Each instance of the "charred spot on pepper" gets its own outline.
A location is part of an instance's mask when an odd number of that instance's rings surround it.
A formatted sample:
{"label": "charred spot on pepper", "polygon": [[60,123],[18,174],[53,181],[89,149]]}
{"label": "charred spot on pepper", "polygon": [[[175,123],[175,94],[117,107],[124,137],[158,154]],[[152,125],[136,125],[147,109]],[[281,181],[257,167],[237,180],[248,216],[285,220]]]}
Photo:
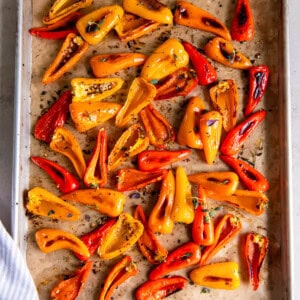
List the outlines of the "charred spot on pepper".
{"label": "charred spot on pepper", "polygon": [[207,17],[203,17],[201,21],[202,21],[202,23],[208,26],[213,27],[217,29],[223,29],[223,28],[222,24],[213,19]]}
{"label": "charred spot on pepper", "polygon": [[156,0],[143,0],[139,1],[139,4],[145,7],[150,10],[157,11],[159,11],[166,7],[167,7],[167,6],[163,4]]}
{"label": "charred spot on pepper", "polygon": [[92,21],[88,22],[87,27],[86,25],[86,30],[85,30],[87,33],[96,32],[99,30],[100,30],[102,23],[103,25],[104,19],[104,18],[98,21],[99,22]]}
{"label": "charred spot on pepper", "polygon": [[176,10],[179,12],[180,16],[180,17],[185,18],[189,18],[189,16],[188,12],[186,8],[182,7],[179,5],[175,7],[175,11]]}
{"label": "charred spot on pepper", "polygon": [[237,17],[238,21],[238,25],[241,26],[243,26],[248,21],[249,17],[247,9],[243,1],[242,3]]}

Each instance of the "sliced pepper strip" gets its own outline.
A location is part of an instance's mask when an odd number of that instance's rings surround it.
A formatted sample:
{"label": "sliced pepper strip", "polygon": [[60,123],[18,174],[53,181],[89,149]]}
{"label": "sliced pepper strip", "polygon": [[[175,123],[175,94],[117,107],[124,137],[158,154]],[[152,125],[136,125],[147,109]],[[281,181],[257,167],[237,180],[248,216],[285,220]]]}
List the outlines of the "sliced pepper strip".
{"label": "sliced pepper strip", "polygon": [[150,104],[149,103],[140,113],[140,117],[147,135],[149,139],[151,145],[160,148],[165,148],[168,143],[174,142],[175,138],[175,132],[173,127],[163,115]]}
{"label": "sliced pepper strip", "polygon": [[220,155],[220,158],[234,170],[239,176],[241,181],[249,190],[261,192],[266,192],[269,188],[269,183],[265,176],[262,174],[256,169],[249,164],[244,161],[237,158],[225,155]]}
{"label": "sliced pepper strip", "polygon": [[214,263],[208,265],[202,266],[191,271],[189,275],[190,278],[195,284],[215,289],[234,290],[240,286],[239,267],[237,263],[229,261],[227,262]]}
{"label": "sliced pepper strip", "polygon": [[136,77],[132,82],[128,93],[127,98],[125,103],[119,112],[116,117],[116,121],[115,123],[117,127],[123,127],[133,119],[141,110],[152,102],[156,94],[156,90],[155,86],[148,82],[144,79],[140,77]]}
{"label": "sliced pepper strip", "polygon": [[53,82],[59,79],[77,63],[85,53],[88,49],[88,44],[78,35],[74,33],[69,33],[64,41],[62,46],[54,60],[45,72],[42,79],[42,84],[48,84]]}
{"label": "sliced pepper strip", "polygon": [[60,219],[74,221],[78,220],[80,216],[80,211],[75,207],[67,203],[47,190],[40,187],[36,187],[29,190],[28,195],[28,200],[26,204],[26,207],[29,212],[34,214],[54,219]]}
{"label": "sliced pepper strip", "polygon": [[85,132],[92,128],[96,127],[104,123],[114,117],[118,113],[122,106],[118,103],[108,102],[103,102],[99,101],[93,102],[87,101],[89,102],[72,102],[69,106],[70,114],[75,126],[76,130],[80,132]]}
{"label": "sliced pepper strip", "polygon": [[79,269],[73,274],[69,275],[66,279],[62,281],[52,289],[51,294],[51,299],[54,300],[59,300],[63,299],[68,300],[75,300],[84,286],[90,272],[92,268],[92,263],[93,262],[89,261],[84,266]]}
{"label": "sliced pepper strip", "polygon": [[67,249],[72,251],[77,254],[79,254],[86,257],[90,257],[89,251],[86,245],[76,236],[68,232],[62,230],[56,229],[44,228],[46,229],[41,229],[36,232],[35,236],[37,244],[42,252],[47,253],[63,249]]}
{"label": "sliced pepper strip", "polygon": [[246,115],[246,116],[251,114],[262,99],[266,91],[269,79],[269,72],[270,74],[269,68],[265,65],[262,65],[258,66],[254,66],[249,69],[249,90],[247,102],[244,114]]}
{"label": "sliced pepper strip", "polygon": [[200,121],[199,123],[201,113],[205,110],[205,105],[203,100],[197,97],[192,97],[189,101],[188,105],[186,109],[185,114],[181,122],[179,130],[177,136],[177,143],[178,143],[184,146],[187,146],[194,149],[203,149],[203,144],[201,139],[200,130]]}
{"label": "sliced pepper strip", "polygon": [[166,176],[168,172],[167,170],[147,171],[142,171],[134,169],[129,168],[127,169],[121,169],[118,171],[116,187],[118,191],[123,191],[136,190],[144,187],[150,184],[155,182],[160,181]]}
{"label": "sliced pepper strip", "polygon": [[101,128],[98,132],[95,146],[89,162],[86,169],[84,176],[84,184],[88,187],[92,188],[96,188],[101,187],[107,184],[107,134],[104,128]]}
{"label": "sliced pepper strip", "polygon": [[121,163],[129,158],[134,156],[148,147],[149,143],[149,138],[145,136],[140,124],[137,123],[132,125],[125,131],[123,133],[120,137],[116,142],[108,157],[108,170],[111,171],[118,167]]}
{"label": "sliced pepper strip", "polygon": [[63,167],[53,161],[47,159],[42,157],[32,156],[30,160],[46,172],[52,179],[55,183],[58,189],[63,193],[67,193],[76,190],[80,187],[80,184],[76,178],[67,170]]}
{"label": "sliced pepper strip", "polygon": [[64,200],[76,202],[86,205],[93,208],[101,213],[106,215],[110,217],[115,217],[119,216],[122,212],[126,201],[126,198],[124,194],[118,192],[111,189],[101,188],[96,189],[82,189],[60,196]]}
{"label": "sliced pepper strip", "polygon": [[115,264],[109,273],[106,279],[105,280],[103,288],[100,295],[99,300],[108,300],[113,299],[113,294],[114,290],[118,288],[122,283],[131,277],[136,275],[138,274],[138,270],[136,264],[131,260],[133,259],[129,256],[125,256]]}
{"label": "sliced pepper strip", "polygon": [[167,176],[162,180],[162,184],[160,190],[159,197],[150,214],[148,223],[150,228],[153,232],[156,232],[164,234],[169,234],[173,232],[174,222],[171,217],[172,209],[174,203],[175,191],[175,179],[172,170],[169,170]]}
{"label": "sliced pepper strip", "polygon": [[115,25],[119,22],[123,15],[124,11],[122,7],[118,5],[113,5],[109,6],[104,6],[89,13],[85,15],[76,22],[76,27],[83,39],[91,45],[95,45],[101,42],[111,29],[113,29]]}
{"label": "sliced pepper strip", "polygon": [[146,259],[152,264],[158,264],[164,261],[168,255],[168,250],[161,245],[158,240],[154,233],[149,226],[146,217],[145,213],[141,205],[138,205],[135,210],[134,215],[134,217],[138,220],[143,224],[144,228],[143,234],[141,236],[138,241],[138,245],[141,252]]}
{"label": "sliced pepper strip", "polygon": [[198,82],[201,85],[208,85],[216,81],[217,79],[217,73],[215,69],[205,57],[199,52],[195,46],[190,43],[186,41],[182,42],[182,43],[190,58],[192,65],[195,70],[196,74],[197,74]]}
{"label": "sliced pepper strip", "polygon": [[70,90],[66,90],[59,98],[38,120],[35,126],[34,131],[34,137],[39,140],[43,141],[47,143],[50,143],[54,130],[58,127],[62,127],[64,124],[68,114],[69,110],[69,105],[72,100],[72,95]]}
{"label": "sliced pepper strip", "polygon": [[71,81],[72,91],[73,95],[72,102],[87,102],[89,101],[94,102],[99,101],[112,95],[119,90],[122,86],[124,82],[121,78],[116,77],[114,78],[73,78]]}
{"label": "sliced pepper strip", "polygon": [[248,41],[253,39],[255,30],[254,27],[254,19],[251,8],[250,1],[248,0],[238,0],[236,4],[234,15],[231,27],[231,36],[233,40],[240,41]]}
{"label": "sliced pepper strip", "polygon": [[204,47],[205,54],[210,58],[226,66],[237,69],[248,69],[252,67],[252,62],[243,54],[236,49],[234,47],[230,42],[224,39],[219,37],[215,37],[207,43]]}
{"label": "sliced pepper strip", "polygon": [[209,245],[203,250],[200,262],[200,266],[205,265],[215,254],[233,239],[242,228],[242,225],[239,219],[235,215],[231,214],[226,214],[216,223],[215,227],[214,236],[215,236],[213,244]]}
{"label": "sliced pepper strip", "polygon": [[246,234],[245,251],[245,256],[247,264],[249,277],[251,285],[253,290],[257,290],[259,286],[260,276],[260,270],[266,254],[269,242],[269,240],[266,236],[253,232]]}
{"label": "sliced pepper strip", "polygon": [[227,40],[231,40],[230,32],[224,24],[218,19],[212,15],[208,12],[198,7],[193,4],[186,1],[177,1],[174,14],[174,23],[177,24],[213,33],[222,37]]}
{"label": "sliced pepper strip", "polygon": [[76,138],[69,130],[64,127],[58,127],[54,132],[50,145],[50,149],[61,154],[66,156],[72,163],[79,177],[81,180],[84,176],[86,168],[86,163],[84,159],[82,151],[78,142]]}
{"label": "sliced pepper strip", "polygon": [[207,199],[205,191],[202,186],[199,185],[198,188],[197,207],[195,213],[195,217],[194,221],[192,225],[192,237],[194,242],[199,245],[203,246],[207,246],[211,245],[214,241],[214,224],[209,213],[207,205]]}
{"label": "sliced pepper strip", "polygon": [[146,150],[138,154],[138,166],[140,170],[145,171],[150,171],[162,168],[171,164],[172,163],[188,158],[188,157],[191,152],[191,150],[183,149],[181,150],[166,151],[154,150]]}
{"label": "sliced pepper strip", "polygon": [[232,156],[237,154],[244,143],[251,134],[258,126],[264,119],[266,115],[266,110],[262,110],[252,114],[228,132],[220,147],[220,151],[225,155]]}
{"label": "sliced pepper strip", "polygon": [[116,223],[112,226],[107,234],[104,238],[98,249],[99,256],[103,259],[111,259],[120,255],[124,253],[136,243],[141,236],[143,232],[144,228],[141,222],[133,217],[127,213],[122,213],[119,217]]}
{"label": "sliced pepper strip", "polygon": [[170,273],[181,269],[186,268],[199,263],[201,256],[201,251],[200,246],[192,242],[188,242],[178,247],[170,253],[165,261],[160,264],[150,271],[149,276],[149,280],[155,280],[159,278],[163,277]]}
{"label": "sliced pepper strip", "polygon": [[229,80],[219,81],[217,85],[216,85],[209,89],[210,96],[214,109],[218,111],[222,116],[222,122],[224,130],[228,131],[233,128],[236,124],[237,120],[238,104],[238,93],[237,86],[234,80],[228,79]]}
{"label": "sliced pepper strip", "polygon": [[162,278],[155,280],[147,281],[137,288],[135,295],[137,300],[161,299],[164,299],[170,295],[171,295],[183,289],[188,284],[188,280],[185,278],[181,276],[171,276],[173,277],[168,277]]}

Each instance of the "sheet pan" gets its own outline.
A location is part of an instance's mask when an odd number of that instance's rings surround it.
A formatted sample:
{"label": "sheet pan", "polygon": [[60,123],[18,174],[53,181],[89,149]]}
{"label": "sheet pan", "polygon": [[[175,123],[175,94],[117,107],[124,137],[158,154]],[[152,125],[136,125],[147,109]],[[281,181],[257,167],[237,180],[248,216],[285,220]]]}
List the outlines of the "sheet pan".
{"label": "sheet pan", "polygon": [[[291,214],[290,157],[290,108],[288,74],[288,60],[286,48],[288,38],[286,13],[287,7],[286,1],[263,0],[258,2],[252,2],[256,29],[255,39],[249,43],[235,43],[236,47],[258,64],[267,64],[271,71],[270,85],[260,108],[265,108],[268,112],[266,120],[257,132],[251,136],[245,147],[245,155],[251,155],[250,150],[258,143],[263,145],[263,154],[257,158],[256,167],[269,178],[271,187],[267,194],[271,203],[263,216],[254,217],[225,205],[222,212],[236,212],[243,222],[243,233],[216,256],[211,262],[234,260],[240,262],[241,287],[234,291],[224,291],[212,290],[207,294],[201,294],[202,299],[292,299],[291,252],[292,239],[290,233]],[[81,206],[83,219],[75,225],[65,222],[54,222],[38,217],[28,219],[25,214],[24,203],[27,191],[34,186],[41,186],[57,194],[57,190],[44,173],[30,164],[29,157],[34,154],[60,160],[64,165],[70,167],[67,160],[49,151],[48,146],[36,141],[32,136],[32,129],[38,117],[57,97],[57,91],[67,87],[71,78],[82,76],[90,77],[91,73],[87,70],[88,58],[95,53],[103,53],[135,50],[150,53],[158,44],[158,39],[170,36],[186,39],[200,47],[212,36],[192,29],[172,28],[163,25],[151,35],[141,38],[137,44],[132,43],[130,49],[119,41],[111,32],[100,46],[91,47],[88,54],[72,72],[57,82],[46,86],[41,85],[41,78],[62,43],[31,38],[28,33],[29,28],[40,25],[42,17],[49,7],[49,1],[35,1],[25,0],[19,2],[19,14],[17,64],[17,84],[15,102],[15,133],[13,201],[12,205],[13,235],[26,257],[27,262],[37,286],[41,299],[49,299],[49,291],[64,275],[72,273],[80,264],[68,251],[61,251],[49,254],[42,254],[34,242],[34,232],[41,227],[61,228],[79,235],[90,230],[100,221],[102,216]],[[270,237],[270,245],[267,258],[261,271],[261,285],[258,291],[253,292],[248,283],[245,266],[240,248],[243,234],[251,230],[255,230]],[[94,271],[78,299],[96,299],[108,270],[117,261],[102,262],[94,255]],[[132,299],[135,288],[145,281],[149,265],[141,256],[135,247],[127,253],[133,256],[140,269],[139,275],[118,288],[114,299]],[[197,5],[211,12],[230,26],[234,1],[212,1],[192,1]],[[166,115],[177,130],[185,108],[186,100],[181,98],[170,101],[154,103],[158,109],[165,112],[164,106],[171,107]],[[223,67],[216,63],[220,80],[234,77],[239,87],[240,106],[244,107],[246,90],[246,76],[243,72]],[[219,160],[210,168],[203,161],[199,163],[199,151],[194,151],[191,160],[197,163],[187,165],[182,163],[188,174],[200,171],[221,170],[226,168]],[[188,239],[188,227],[177,224],[175,233],[167,237],[159,237],[169,250]],[[198,299],[202,289],[190,284],[185,290],[171,296],[170,299]],[[93,147],[95,131],[91,130],[87,135],[77,135],[87,154]],[[155,198],[146,196],[158,186],[151,186],[141,201],[148,213]],[[199,88],[193,93],[203,99],[210,107],[207,89]],[[137,204],[127,194],[126,211],[132,212],[133,206]],[[112,3],[121,4],[121,1],[103,1],[94,3],[94,7]],[[134,70],[125,75],[132,79],[138,73]],[[176,1],[161,1],[173,8]],[[83,220],[87,213],[91,218],[91,223]],[[76,134],[71,122],[65,125]],[[216,207],[221,203],[211,201],[211,207]],[[114,130],[111,122],[106,126],[108,130]],[[109,147],[113,145],[115,139],[111,138]],[[188,271],[176,272],[186,276]],[[243,116],[240,110],[239,119]],[[125,101],[120,96],[119,101]]]}

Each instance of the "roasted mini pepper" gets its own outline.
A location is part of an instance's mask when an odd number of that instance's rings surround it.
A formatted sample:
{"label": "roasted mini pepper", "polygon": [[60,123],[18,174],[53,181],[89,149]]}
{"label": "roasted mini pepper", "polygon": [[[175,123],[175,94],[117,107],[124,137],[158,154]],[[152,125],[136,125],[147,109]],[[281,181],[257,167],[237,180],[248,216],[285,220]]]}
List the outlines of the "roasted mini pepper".
{"label": "roasted mini pepper", "polygon": [[263,262],[266,255],[269,242],[269,240],[267,237],[255,232],[251,232],[246,235],[245,250],[245,256],[247,264],[249,277],[252,288],[256,291],[259,286],[260,276],[260,270]]}
{"label": "roasted mini pepper", "polygon": [[176,168],[175,185],[175,197],[171,216],[174,221],[183,223],[187,224],[191,224],[193,222],[195,214],[194,207],[192,199],[192,195],[191,186],[188,180],[188,178],[183,167],[179,166]]}
{"label": "roasted mini pepper", "polygon": [[58,127],[62,127],[64,124],[68,114],[69,110],[69,105],[72,100],[71,90],[66,90],[59,98],[38,120],[35,126],[34,131],[34,137],[39,140],[41,140],[47,143],[50,143],[54,130]]}
{"label": "roasted mini pepper", "polygon": [[45,72],[42,79],[42,84],[48,84],[53,82],[59,79],[77,63],[85,53],[88,48],[88,44],[78,35],[74,33],[69,33],[63,43],[63,44],[55,58],[51,64]]}
{"label": "roasted mini pepper", "polygon": [[90,60],[90,65],[92,69],[93,73],[95,77],[106,77],[119,71],[130,67],[139,66],[143,64],[148,57],[142,53],[132,52],[125,53],[103,54],[93,56]]}
{"label": "roasted mini pepper", "polygon": [[167,175],[168,171],[163,169],[164,170],[148,171],[142,171],[130,168],[126,169],[121,169],[118,171],[116,187],[118,191],[123,191],[136,190],[144,187],[152,183],[160,181]]}
{"label": "roasted mini pepper", "polygon": [[220,147],[220,151],[225,155],[232,156],[237,154],[244,143],[251,134],[258,126],[264,119],[266,115],[266,110],[261,110],[250,115],[243,121],[230,130],[227,134]]}
{"label": "roasted mini pepper", "polygon": [[140,77],[136,77],[133,81],[130,86],[126,101],[116,117],[116,123],[115,121],[116,126],[121,127],[125,126],[128,123],[145,107],[152,102],[156,94],[156,90],[155,86],[148,82],[144,79]]}
{"label": "roasted mini pepper", "polygon": [[242,225],[238,217],[232,214],[226,214],[220,218],[215,225],[214,238],[214,242],[203,250],[200,262],[200,266],[205,265],[215,254],[232,240],[237,234],[237,233],[241,231]]}
{"label": "roasted mini pepper", "polygon": [[199,263],[201,255],[201,251],[200,246],[192,242],[187,242],[174,250],[170,253],[165,261],[160,264],[150,271],[149,276],[148,276],[150,280],[155,280],[159,278],[163,277],[172,272],[180,270],[194,265]]}
{"label": "roasted mini pepper", "polygon": [[64,18],[71,15],[81,9],[90,6],[93,2],[93,0],[80,0],[73,2],[75,1],[61,0],[55,0],[50,9],[48,13],[44,16],[43,21],[44,24],[51,24],[55,23]]}
{"label": "roasted mini pepper", "polygon": [[230,79],[218,82],[218,84],[209,89],[210,96],[213,106],[215,110],[219,111],[222,116],[222,122],[224,130],[228,131],[233,128],[236,124],[237,120],[238,106],[238,93],[237,86],[234,80]]}
{"label": "roasted mini pepper", "polygon": [[169,122],[163,115],[150,104],[144,108],[140,113],[140,117],[147,135],[149,139],[150,144],[158,148],[165,148],[168,143],[174,142],[175,138],[175,132],[172,125]]}
{"label": "roasted mini pepper", "polygon": [[269,79],[269,68],[265,65],[262,65],[258,66],[254,66],[249,69],[249,89],[247,102],[246,107],[244,112],[246,116],[251,114],[262,99],[266,91]]}
{"label": "roasted mini pepper", "polygon": [[147,148],[149,144],[149,138],[144,136],[145,135],[139,123],[137,123],[130,126],[127,130],[123,132],[119,139],[116,142],[108,157],[108,170],[111,171],[118,167],[121,163],[129,158],[134,156],[141,152]]}
{"label": "roasted mini pepper", "polygon": [[123,15],[124,11],[122,7],[118,5],[112,5],[110,6],[104,6],[93,11],[85,15],[76,22],[76,27],[82,38],[86,41],[91,45],[95,45],[101,42],[111,29],[113,29],[115,25],[119,22]]}
{"label": "roasted mini pepper", "polygon": [[199,245],[203,246],[207,246],[212,244],[214,240],[214,224],[209,213],[207,205],[207,199],[205,191],[200,184],[197,189],[198,195],[196,201],[195,217],[192,226],[192,237],[194,242]]}
{"label": "roasted mini pepper", "polygon": [[38,230],[35,234],[35,237],[37,244],[42,252],[47,253],[63,249],[67,249],[72,251],[77,254],[79,254],[86,257],[90,257],[89,251],[86,245],[75,235],[68,232],[62,230],[46,228]]}
{"label": "roasted mini pepper", "polygon": [[160,24],[159,22],[156,22],[152,20],[148,20],[138,16],[134,14],[126,13],[126,11],[120,21],[116,24],[114,28],[117,34],[119,39],[123,42],[127,42],[138,38],[146,34],[148,34],[157,28]]}
{"label": "roasted mini pepper", "polygon": [[205,57],[199,52],[195,46],[190,43],[186,41],[182,42],[182,43],[190,58],[192,65],[195,70],[196,74],[197,74],[198,82],[201,85],[208,85],[216,81],[217,79],[217,73],[215,69]]}
{"label": "roasted mini pepper", "polygon": [[94,188],[98,188],[103,186],[107,184],[107,134],[104,128],[100,128],[98,132],[96,142],[90,159],[87,166],[84,176],[84,183],[87,187]]}
{"label": "roasted mini pepper", "polygon": [[162,182],[158,199],[151,212],[149,218],[148,224],[152,231],[157,233],[168,234],[172,233],[174,225],[174,222],[171,216],[173,206],[174,202],[175,192],[175,179],[172,170],[169,170],[167,175],[162,181]]}
{"label": "roasted mini pepper", "polygon": [[210,111],[200,115],[199,125],[201,140],[203,144],[203,148],[205,159],[208,164],[213,164],[219,150],[220,143],[221,139],[222,129],[222,118],[221,114],[217,111]]}
{"label": "roasted mini pepper", "polygon": [[177,136],[177,142],[181,145],[196,149],[203,149],[203,144],[201,139],[200,130],[200,117],[201,113],[205,110],[205,105],[202,99],[196,97],[192,97],[189,101],[188,105],[186,109],[185,114],[181,122],[179,130]]}
{"label": "roasted mini pepper", "polygon": [[138,240],[141,236],[143,232],[144,228],[141,222],[133,217],[127,213],[122,213],[118,218],[117,222],[111,227],[107,234],[102,241],[98,249],[99,256],[103,259],[111,259],[116,257],[122,254],[131,248]]}
{"label": "roasted mini pepper", "polygon": [[144,228],[143,234],[141,236],[138,241],[138,245],[141,252],[146,259],[152,264],[158,264],[164,261],[168,255],[168,250],[161,245],[158,240],[156,236],[149,226],[146,217],[145,213],[141,205],[138,205],[135,210],[134,213],[134,217],[138,220],[143,224]]}
{"label": "roasted mini pepper", "polygon": [[240,159],[233,157],[225,155],[220,155],[220,158],[234,170],[239,176],[241,181],[247,188],[247,189],[260,192],[266,192],[269,188],[269,183],[265,176],[262,174],[256,169],[246,162]]}
{"label": "roasted mini pepper", "polygon": [[141,1],[137,0],[123,0],[123,6],[125,11],[129,12],[149,20],[151,20],[164,24],[172,24],[173,22],[173,15],[170,9],[166,5],[162,3],[157,0],[145,0]]}
{"label": "roasted mini pepper", "polygon": [[79,178],[83,179],[85,173],[86,167],[86,163],[82,151],[78,142],[76,138],[69,130],[64,127],[58,127],[54,132],[50,145],[51,150],[52,150],[66,156],[72,163],[77,174],[78,174]]}
{"label": "roasted mini pepper", "polygon": [[103,188],[96,189],[82,189],[66,194],[65,194],[60,197],[64,200],[76,202],[86,205],[93,208],[101,213],[106,215],[110,217],[115,217],[119,216],[122,212],[126,201],[126,198],[124,194],[111,189]]}
{"label": "roasted mini pepper", "polygon": [[124,82],[121,78],[116,77],[114,78],[74,78],[71,80],[72,92],[73,93],[72,102],[86,102],[90,101],[92,102],[99,101],[112,95],[119,90],[122,86]]}
{"label": "roasted mini pepper", "polygon": [[141,73],[141,77],[150,82],[154,83],[172,73],[178,69],[182,67],[186,67],[189,61],[189,57],[182,44],[176,38],[170,38],[162,44],[157,48],[152,53],[148,58],[143,66]]}
{"label": "roasted mini pepper", "polygon": [[36,187],[29,190],[28,195],[28,200],[26,204],[26,207],[29,212],[33,214],[48,217],[54,219],[60,219],[74,221],[78,220],[80,216],[80,211],[75,207],[69,204],[45,189],[40,187]]}
{"label": "roasted mini pepper", "polygon": [[243,54],[236,49],[234,47],[230,42],[224,39],[219,37],[215,37],[207,43],[204,47],[205,54],[210,58],[226,66],[231,67],[237,69],[248,69],[252,66],[252,62]]}
{"label": "roasted mini pepper", "polygon": [[187,159],[192,150],[183,149],[181,150],[166,151],[162,150],[163,151],[157,150],[146,150],[138,154],[138,166],[140,170],[145,171],[150,171],[162,168],[171,164],[172,163],[182,160]]}
{"label": "roasted mini pepper", "polygon": [[236,4],[235,10],[231,27],[231,36],[233,40],[240,41],[248,41],[253,39],[255,30],[254,27],[254,20],[249,0],[238,0]]}
{"label": "roasted mini pepper", "polygon": [[237,289],[240,285],[239,267],[237,263],[229,261],[227,262],[214,263],[208,265],[202,266],[191,271],[189,275],[190,279],[196,284],[210,288],[217,289],[232,290]]}
{"label": "roasted mini pepper", "polygon": [[196,74],[194,70],[187,67],[182,67],[165,77],[159,80],[154,84],[156,88],[157,92],[156,93],[155,100],[159,100],[168,99],[180,96],[186,96],[196,87],[198,83],[198,79]]}
{"label": "roasted mini pepper", "polygon": [[75,300],[85,284],[85,283],[92,268],[92,266],[93,262],[89,261],[84,266],[79,269],[73,274],[67,276],[67,278],[62,281],[52,289],[51,294],[51,299],[54,300]]}
{"label": "roasted mini pepper", "polygon": [[166,277],[155,280],[153,280],[147,281],[137,288],[135,295],[137,300],[161,299],[164,299],[170,295],[172,295],[177,292],[185,288],[185,287],[188,283],[187,279],[181,276],[174,276],[170,277]]}
{"label": "roasted mini pepper", "polygon": [[222,37],[227,40],[231,40],[230,32],[224,24],[218,19],[212,15],[208,12],[198,7],[193,4],[186,1],[177,1],[174,14],[174,20],[175,24],[183,25],[189,27],[194,28],[213,33]]}
{"label": "roasted mini pepper", "polygon": [[131,257],[129,256],[125,256],[117,262],[113,267],[106,278],[100,295],[99,300],[108,300],[113,299],[113,292],[124,282],[131,277],[137,275],[138,273],[137,265],[133,262]]}
{"label": "roasted mini pepper", "polygon": [[75,126],[76,130],[80,132],[85,132],[92,128],[96,127],[104,123],[114,117],[118,113],[122,106],[118,103],[110,102],[103,102],[99,101],[93,102],[89,101],[87,102],[72,102],[69,107],[70,114]]}
{"label": "roasted mini pepper", "polygon": [[30,160],[46,172],[52,179],[55,183],[57,188],[63,193],[67,193],[76,190],[80,187],[80,183],[78,181],[70,172],[63,167],[53,161],[47,159],[42,157],[32,156]]}

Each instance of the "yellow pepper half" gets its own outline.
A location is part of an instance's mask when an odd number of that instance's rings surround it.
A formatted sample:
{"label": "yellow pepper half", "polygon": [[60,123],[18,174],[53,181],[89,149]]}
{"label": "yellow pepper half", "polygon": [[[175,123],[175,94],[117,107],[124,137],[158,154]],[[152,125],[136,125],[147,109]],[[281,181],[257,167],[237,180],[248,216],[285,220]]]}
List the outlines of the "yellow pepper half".
{"label": "yellow pepper half", "polygon": [[159,80],[167,76],[175,71],[180,68],[188,65],[189,61],[189,55],[185,50],[182,44],[178,40],[174,38],[170,38],[157,48],[154,51],[148,58],[143,66],[141,73],[141,77],[150,82],[153,81],[157,82]]}
{"label": "yellow pepper half", "polygon": [[76,22],[76,27],[81,36],[85,40],[91,45],[95,45],[102,41],[109,31],[114,28],[115,25],[119,22],[123,15],[124,11],[122,7],[118,5],[113,5],[111,6],[105,6],[95,10],[85,15]]}
{"label": "yellow pepper half", "polygon": [[134,218],[128,213],[124,213],[119,216],[117,221],[110,229],[103,239],[101,244],[98,249],[99,256],[103,259],[111,259],[116,257],[122,254],[128,250],[136,243],[143,233],[144,227],[141,222]]}

